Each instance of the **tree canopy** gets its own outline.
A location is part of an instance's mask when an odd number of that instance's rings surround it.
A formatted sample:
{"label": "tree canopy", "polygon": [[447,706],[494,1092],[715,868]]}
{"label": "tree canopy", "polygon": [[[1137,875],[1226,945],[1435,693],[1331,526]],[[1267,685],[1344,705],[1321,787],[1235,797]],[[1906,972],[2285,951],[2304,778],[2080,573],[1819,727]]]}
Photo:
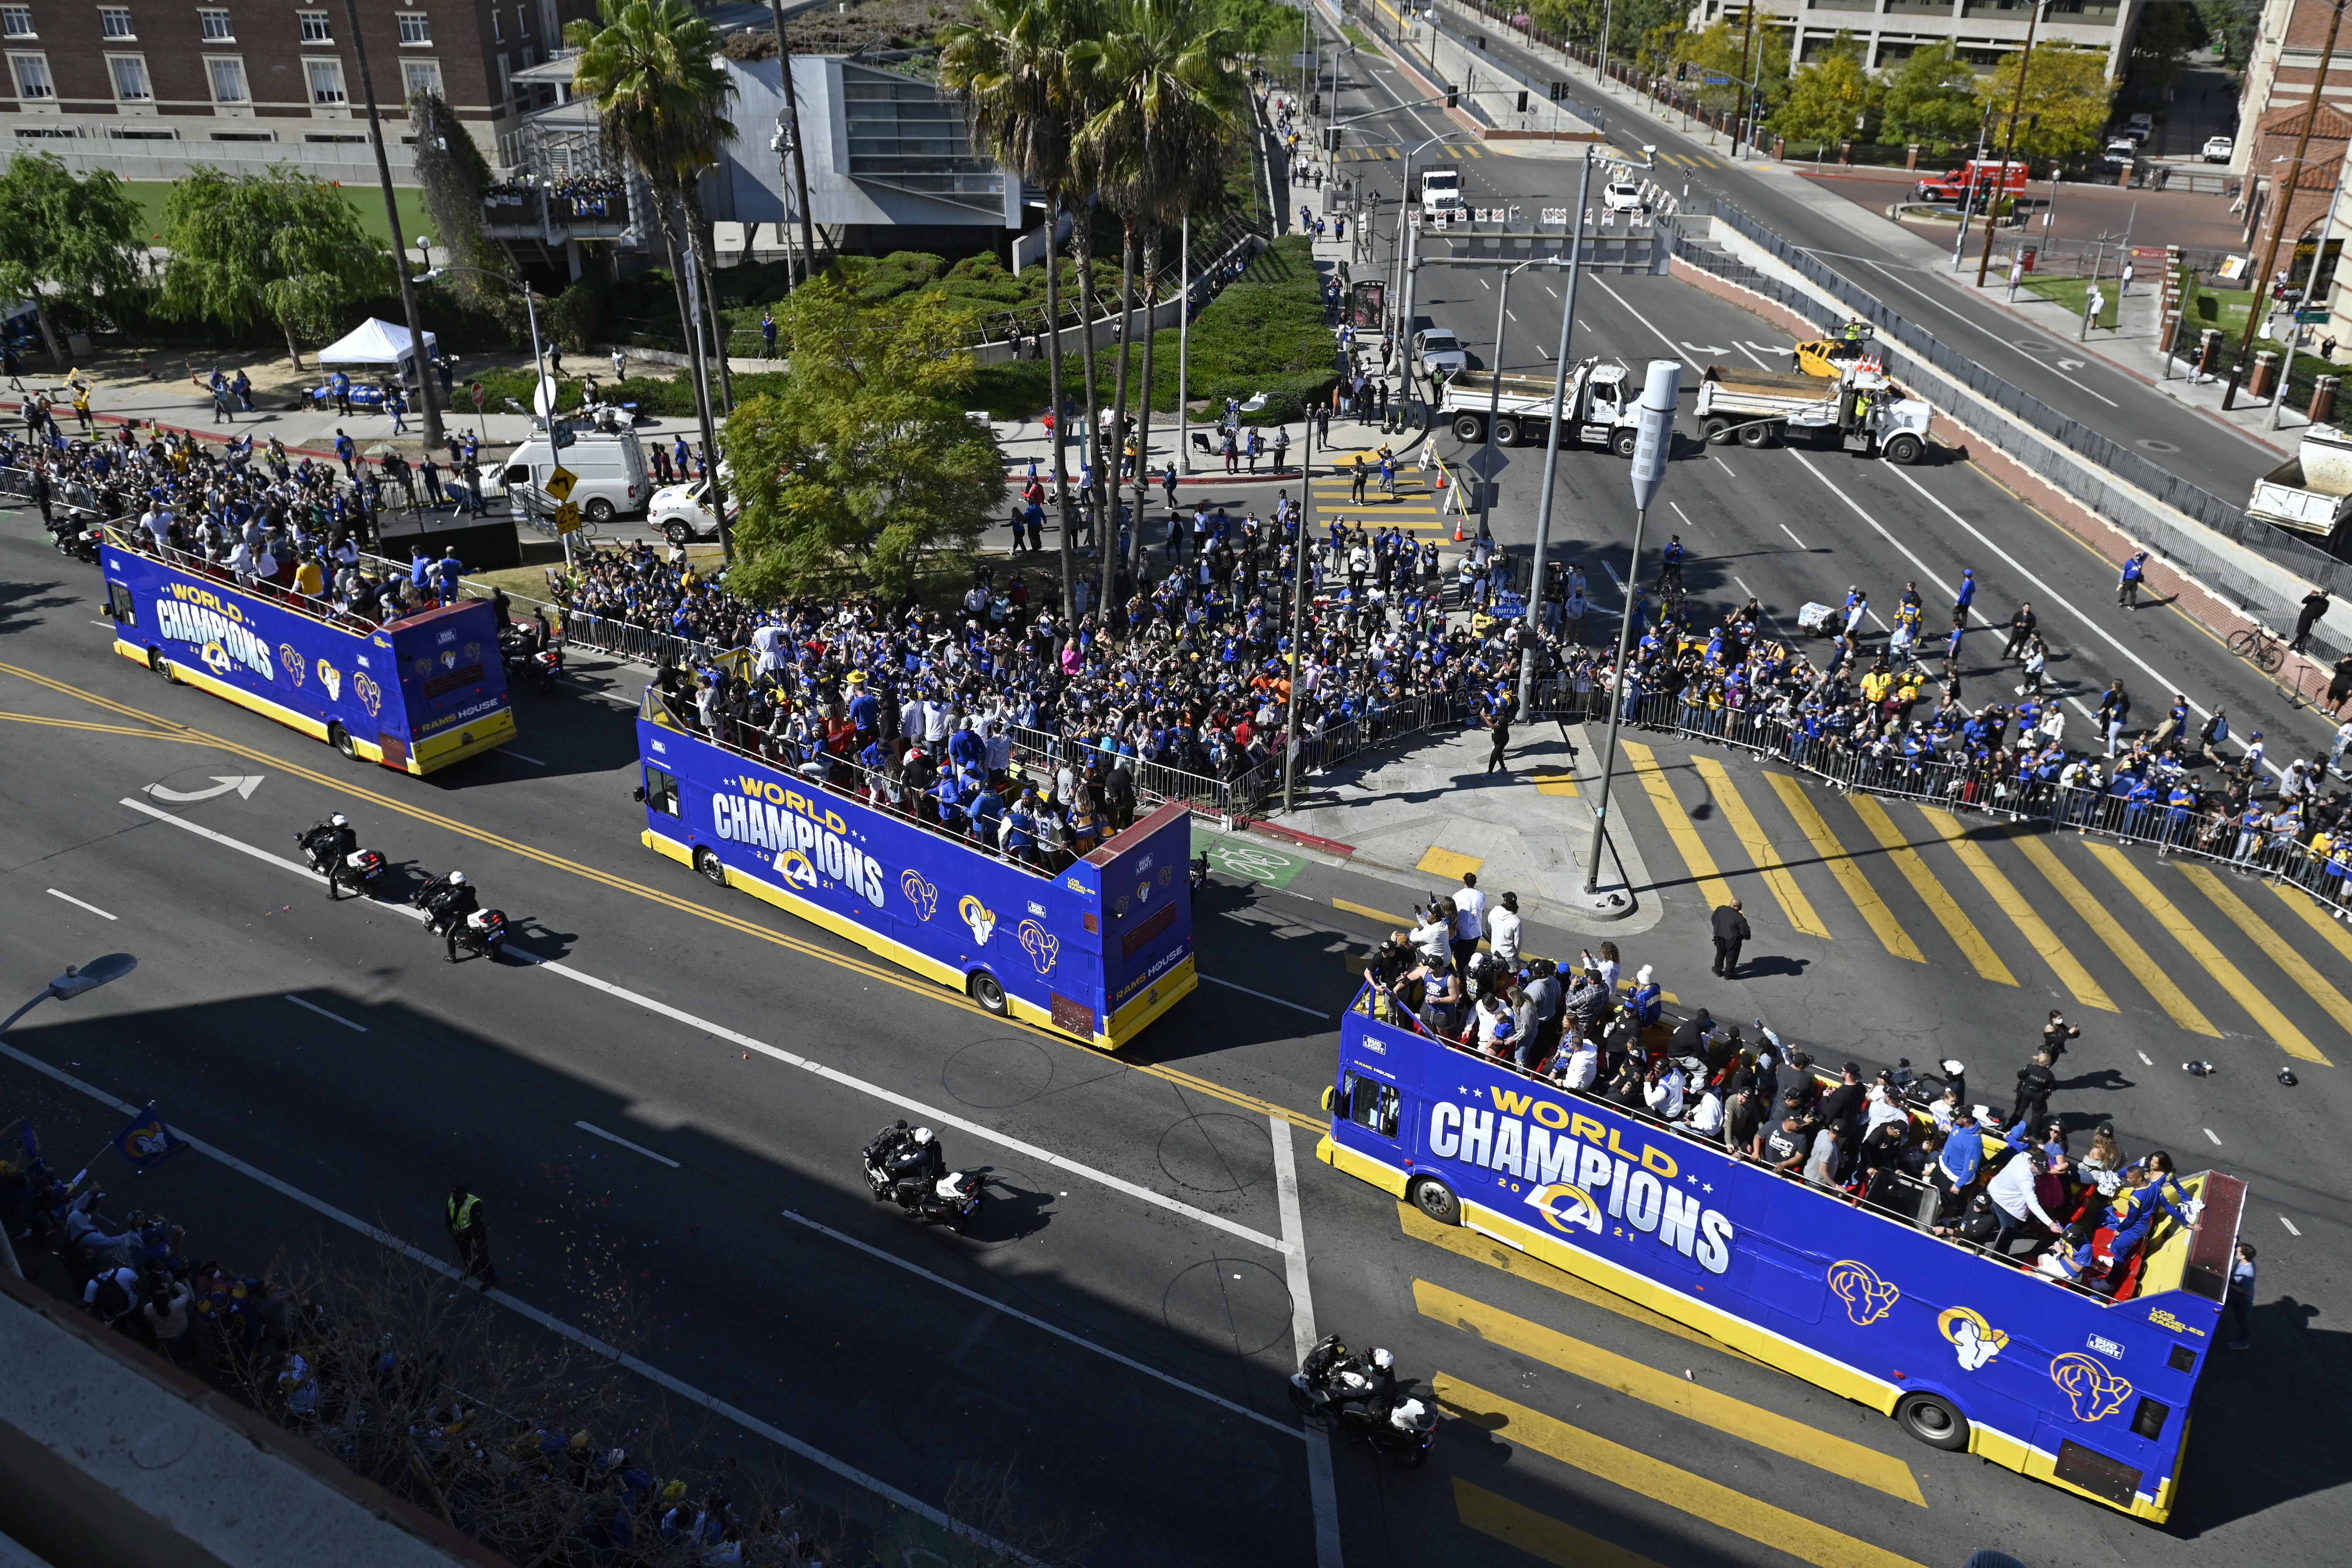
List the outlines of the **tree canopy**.
{"label": "tree canopy", "polygon": [[1878,108],[1884,93],[1883,82],[1862,65],[1861,47],[1850,33],[1841,31],[1823,57],[1799,68],[1787,95],[1770,119],[1770,129],[1782,138],[1826,142],[1865,140],[1867,122]]}
{"label": "tree canopy", "polygon": [[2108,121],[2115,87],[2107,79],[2105,52],[2060,42],[2042,41],[2034,46],[2028,63],[2018,51],[2008,54],[1990,76],[1980,79],[1977,87],[1980,106],[1994,111],[1994,146],[2005,145],[2008,129],[2005,119],[2016,99],[2021,65],[2027,72],[2022,110],[2028,121],[2018,127],[2015,145],[2021,156],[2062,158],[2098,148]]}
{"label": "tree canopy", "polygon": [[18,153],[0,172],[0,293],[34,300],[39,324],[53,355],[59,350],[47,310],[47,300],[68,300],[84,321],[100,313],[101,297],[136,287],[145,240],[139,207],[116,174],[103,170],[78,178],[58,158],[43,153]]}
{"label": "tree canopy", "polygon": [[[1681,33],[1673,54],[1675,62],[1688,66],[1688,81],[1705,105],[1717,111],[1738,109],[1743,99],[1742,79],[1759,84],[1768,110],[1781,100],[1790,90],[1788,36],[1777,27],[1763,26],[1751,44],[1744,27],[1720,19],[1704,29]],[[1712,72],[1732,79],[1721,85],[1705,86],[1702,76]]]}
{"label": "tree canopy", "polygon": [[862,310],[838,283],[826,277],[793,293],[779,314],[779,329],[791,343],[791,373],[782,393],[747,399],[726,422],[726,443],[730,478],[742,504],[730,589],[761,605],[807,593],[866,586],[890,597],[910,591],[928,556],[943,550],[971,550],[1006,493],[1002,455],[992,433],[965,414],[975,365],[966,349],[972,316],[938,295],[913,293],[879,310]]}
{"label": "tree canopy", "polygon": [[395,282],[390,261],[338,188],[281,165],[264,174],[232,175],[200,168],[173,185],[163,203],[163,243],[170,251],[158,305],[165,316],[239,330],[267,319],[280,326],[294,366],[300,368],[299,339],[331,337],[343,329],[341,315],[353,305],[390,290]]}
{"label": "tree canopy", "polygon": [[1889,142],[1949,143],[1972,140],[1982,122],[1983,107],[1977,95],[1978,73],[1958,57],[1949,39],[1921,46],[1904,63],[1885,73],[1881,140]]}

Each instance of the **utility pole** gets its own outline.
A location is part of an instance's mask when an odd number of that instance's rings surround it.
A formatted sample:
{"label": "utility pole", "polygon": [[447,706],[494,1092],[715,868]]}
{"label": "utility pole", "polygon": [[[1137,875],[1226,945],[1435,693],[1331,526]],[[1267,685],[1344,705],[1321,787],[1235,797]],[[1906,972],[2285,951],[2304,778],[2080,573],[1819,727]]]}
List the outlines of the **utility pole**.
{"label": "utility pole", "polygon": [[1532,259],[1504,269],[1498,293],[1495,360],[1490,371],[1490,399],[1482,444],[1478,535],[1480,540],[1491,542],[1490,517],[1491,495],[1497,487],[1491,474],[1499,406],[1500,378],[1502,374],[1508,293],[1511,279],[1519,271],[1535,263]]}
{"label": "utility pole", "polygon": [[1746,79],[1738,81],[1747,97],[1743,100],[1742,111],[1733,121],[1728,155],[1736,163],[1739,157],[1742,136],[1753,107],[1753,99],[1760,94],[1755,80],[1756,68],[1749,63],[1749,56],[1754,41],[1756,0],[1748,0],[1745,10],[1746,30],[1743,37],[1741,71]]}
{"label": "utility pole", "polygon": [[1181,218],[1180,317],[1178,429],[1177,446],[1181,471],[1189,475],[1192,470],[1188,435],[1188,383],[1190,298],[1189,242],[1189,215],[1188,211]]}
{"label": "utility pole", "polygon": [[442,438],[440,410],[436,395],[435,367],[428,363],[419,306],[406,253],[402,224],[384,144],[372,75],[362,37],[357,0],[345,0],[354,54],[368,117],[368,127],[390,225],[406,323],[411,336],[411,355],[418,378],[424,443],[429,447],[439,444]]}
{"label": "utility pole", "polygon": [[780,128],[786,144],[781,151],[789,154],[790,173],[799,209],[803,252],[803,281],[814,275],[815,247],[800,119],[798,113],[791,53],[787,46],[782,0],[769,0],[776,35],[785,122]]}
{"label": "utility pole", "polygon": [[[2029,13],[2029,29],[2019,59],[2019,76],[1991,208],[1997,209],[2000,195],[2008,189],[2008,169],[2016,143],[2031,58],[2038,21],[2048,0],[2039,0]],[[1976,286],[1980,289],[1985,283],[1994,236],[1994,210],[1989,210]]]}
{"label": "utility pole", "polygon": [[2328,68],[2347,0],[2336,0],[2320,60],[2315,75],[2294,155],[2285,161],[2286,177],[2273,185],[2277,209],[2261,270],[2252,284],[2246,324],[2221,405],[2225,410],[2232,408],[2257,324],[2262,319],[2264,295],[2270,288],[2277,253],[2291,211],[2293,194],[2305,165],[2305,159],[2328,74]]}
{"label": "utility pole", "polygon": [[1543,580],[1560,450],[1568,416],[1566,403],[1571,339],[1584,240],[1583,219],[1593,165],[1592,144],[1587,145],[1578,202],[1572,219],[1569,270],[1559,339],[1552,409],[1538,513],[1529,596],[1525,614],[1525,636],[1519,679],[1518,712],[1523,716],[1531,714],[1535,647],[1540,634]]}
{"label": "utility pole", "polygon": [[1305,455],[1294,560],[1289,671],[1290,688],[1286,708],[1284,773],[1284,809],[1286,815],[1296,810],[1298,719],[1304,664],[1304,604],[1306,598],[1311,513],[1315,506],[1312,479],[1316,423],[1311,415],[1307,421],[1302,449]]}

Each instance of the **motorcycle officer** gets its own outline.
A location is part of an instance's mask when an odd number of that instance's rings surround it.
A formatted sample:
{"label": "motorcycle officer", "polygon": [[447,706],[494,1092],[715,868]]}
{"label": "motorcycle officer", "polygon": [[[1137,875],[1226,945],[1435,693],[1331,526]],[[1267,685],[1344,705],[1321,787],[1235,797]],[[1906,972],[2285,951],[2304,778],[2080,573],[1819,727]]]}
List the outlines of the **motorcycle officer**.
{"label": "motorcycle officer", "polygon": [[343,815],[337,812],[302,836],[301,845],[315,869],[331,875],[349,855],[356,853],[359,847],[356,833]]}
{"label": "motorcycle officer", "polygon": [[1326,1387],[1344,1415],[1350,1411],[1369,1420],[1378,1420],[1393,1404],[1396,1387],[1393,1353],[1386,1348],[1375,1348],[1360,1356],[1350,1356],[1331,1369]]}
{"label": "motorcycle officer", "polygon": [[909,1135],[905,1144],[890,1153],[886,1168],[893,1179],[897,1200],[902,1206],[916,1207],[947,1172],[943,1152],[931,1129],[919,1126]]}
{"label": "motorcycle officer", "polygon": [[480,908],[478,894],[462,871],[453,871],[428,887],[420,901],[428,913],[428,931],[445,937],[451,961],[456,961],[457,932],[464,919]]}

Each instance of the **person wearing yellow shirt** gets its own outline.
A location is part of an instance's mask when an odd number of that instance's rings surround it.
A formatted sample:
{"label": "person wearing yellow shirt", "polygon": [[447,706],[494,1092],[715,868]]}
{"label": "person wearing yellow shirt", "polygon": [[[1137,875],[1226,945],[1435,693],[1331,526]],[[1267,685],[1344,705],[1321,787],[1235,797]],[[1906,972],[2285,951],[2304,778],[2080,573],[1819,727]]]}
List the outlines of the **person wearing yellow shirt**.
{"label": "person wearing yellow shirt", "polygon": [[324,580],[321,567],[316,557],[304,557],[295,570],[293,584],[295,592],[306,597],[318,597],[323,593]]}
{"label": "person wearing yellow shirt", "polygon": [[1862,680],[1862,690],[1867,700],[1874,706],[1882,702],[1893,686],[1894,679],[1892,672],[1882,667],[1874,669]]}

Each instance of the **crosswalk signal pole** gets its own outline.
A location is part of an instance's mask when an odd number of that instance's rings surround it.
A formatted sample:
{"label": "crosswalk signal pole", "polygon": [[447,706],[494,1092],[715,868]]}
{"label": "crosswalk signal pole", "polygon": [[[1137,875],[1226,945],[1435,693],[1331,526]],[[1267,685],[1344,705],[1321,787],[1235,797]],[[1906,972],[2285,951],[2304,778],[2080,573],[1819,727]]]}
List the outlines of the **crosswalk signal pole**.
{"label": "crosswalk signal pole", "polygon": [[1672,442],[1679,395],[1680,362],[1658,360],[1648,364],[1631,475],[1637,510],[1625,589],[1619,645],[1609,690],[1611,708],[1600,794],[1596,807],[1584,893],[1596,899],[1622,720],[1625,705],[1626,664],[1632,647],[1633,616],[1641,569],[1640,556],[1647,513],[1663,481]]}

